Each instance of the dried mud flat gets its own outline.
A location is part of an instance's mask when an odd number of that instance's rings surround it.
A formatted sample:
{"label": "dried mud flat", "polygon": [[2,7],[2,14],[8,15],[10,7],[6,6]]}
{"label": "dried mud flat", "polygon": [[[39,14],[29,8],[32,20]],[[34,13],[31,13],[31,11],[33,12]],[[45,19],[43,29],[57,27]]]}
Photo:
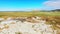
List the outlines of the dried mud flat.
{"label": "dried mud flat", "polygon": [[[0,21],[0,34],[57,34],[57,30],[52,27],[54,26],[50,24],[46,24],[46,22],[50,22],[50,21],[55,23],[55,19],[54,18],[50,18],[50,16],[48,20],[46,17],[40,17],[36,16],[34,17],[14,17],[2,18],[1,16]],[[57,18],[56,16],[55,18]],[[56,22],[58,22],[57,20]],[[58,17],[58,19],[59,19],[59,18]]]}

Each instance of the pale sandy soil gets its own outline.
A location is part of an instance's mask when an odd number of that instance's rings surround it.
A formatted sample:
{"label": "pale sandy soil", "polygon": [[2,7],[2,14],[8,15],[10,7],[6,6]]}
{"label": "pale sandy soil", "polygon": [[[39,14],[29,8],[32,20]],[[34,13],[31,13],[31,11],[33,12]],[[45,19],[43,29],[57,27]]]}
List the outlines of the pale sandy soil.
{"label": "pale sandy soil", "polygon": [[[6,20],[1,22],[0,23],[0,34],[17,34],[17,32],[21,33],[22,34],[55,34],[57,32],[55,31],[50,27],[53,25],[48,25],[44,23],[47,21],[41,20],[40,19],[39,23],[32,23],[25,21],[23,22],[15,20]],[[4,20],[2,19],[0,19],[0,20]],[[53,31],[54,31],[54,32],[53,33]]]}

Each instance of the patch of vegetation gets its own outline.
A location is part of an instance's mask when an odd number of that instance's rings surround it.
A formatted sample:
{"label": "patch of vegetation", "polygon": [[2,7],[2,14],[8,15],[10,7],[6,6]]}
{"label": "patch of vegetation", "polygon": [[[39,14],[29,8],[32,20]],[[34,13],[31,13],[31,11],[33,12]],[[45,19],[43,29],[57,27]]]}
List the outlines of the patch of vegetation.
{"label": "patch of vegetation", "polygon": [[60,12],[39,12],[41,11],[37,12],[38,11],[34,12],[33,11],[31,12],[0,12],[0,17],[3,16],[28,16],[26,17],[31,16],[60,16]]}
{"label": "patch of vegetation", "polygon": [[15,34],[23,34],[20,32],[15,32]]}

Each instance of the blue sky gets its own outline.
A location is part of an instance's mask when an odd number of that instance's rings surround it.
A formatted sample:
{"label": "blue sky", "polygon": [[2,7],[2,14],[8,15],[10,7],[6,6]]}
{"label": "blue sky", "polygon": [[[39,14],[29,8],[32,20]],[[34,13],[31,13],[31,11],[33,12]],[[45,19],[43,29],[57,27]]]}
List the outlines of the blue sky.
{"label": "blue sky", "polygon": [[46,3],[50,0],[0,0],[0,11],[17,11],[30,10],[46,10],[55,9],[50,6],[46,5]]}

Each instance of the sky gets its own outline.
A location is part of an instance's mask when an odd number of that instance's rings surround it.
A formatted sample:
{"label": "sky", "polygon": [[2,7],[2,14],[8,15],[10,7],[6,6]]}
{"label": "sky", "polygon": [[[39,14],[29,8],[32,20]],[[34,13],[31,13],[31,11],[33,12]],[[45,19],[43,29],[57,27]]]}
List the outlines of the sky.
{"label": "sky", "polygon": [[37,10],[51,10],[56,9],[60,9],[60,0],[0,0],[0,11],[24,11]]}

